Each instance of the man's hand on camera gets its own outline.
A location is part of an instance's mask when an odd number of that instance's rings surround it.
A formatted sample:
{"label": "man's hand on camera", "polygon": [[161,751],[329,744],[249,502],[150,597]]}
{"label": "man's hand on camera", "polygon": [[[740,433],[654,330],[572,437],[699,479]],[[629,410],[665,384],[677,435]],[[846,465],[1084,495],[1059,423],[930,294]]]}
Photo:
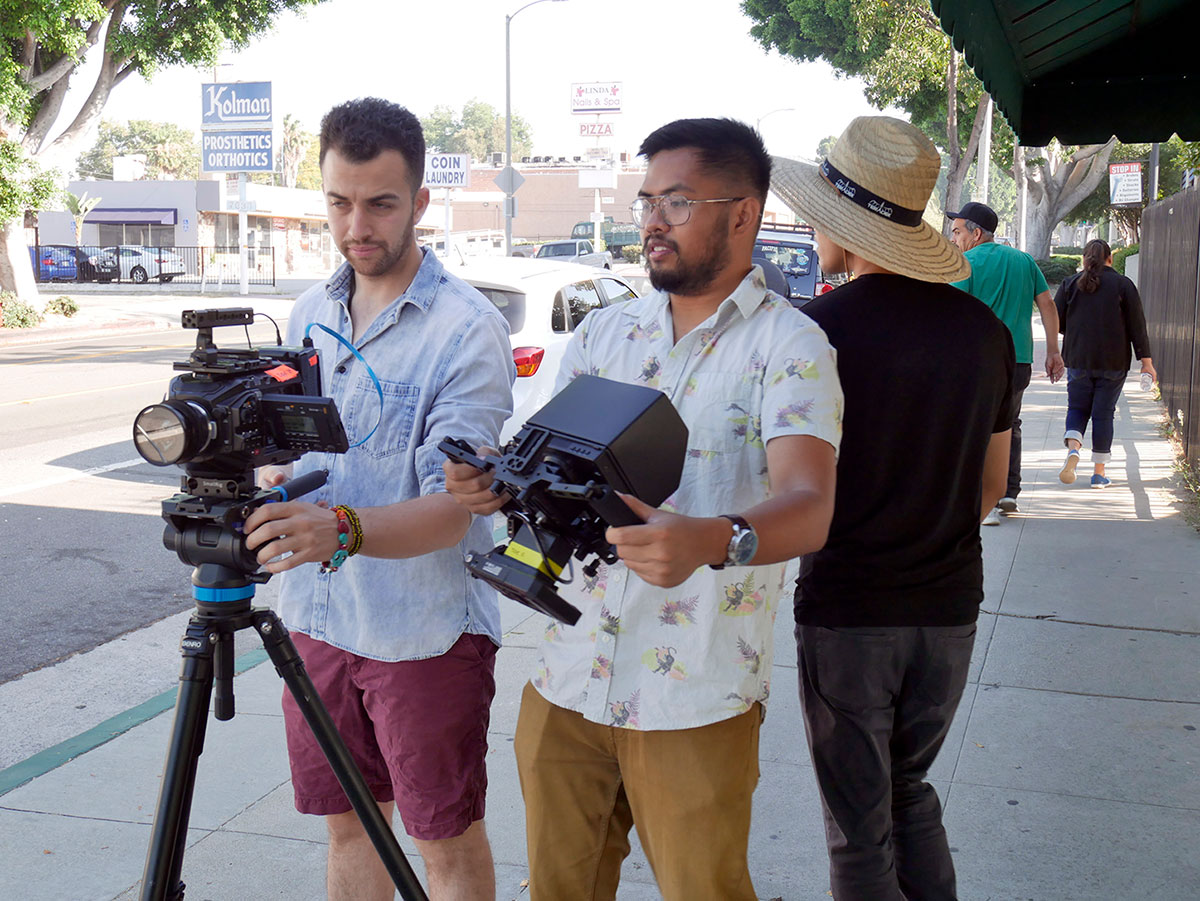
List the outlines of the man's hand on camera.
{"label": "man's hand on camera", "polygon": [[257,483],[260,488],[267,489],[273,488],[286,481],[291,478],[292,467],[288,465],[286,466],[264,466],[257,471],[256,478]]}
{"label": "man's hand on camera", "polygon": [[697,569],[706,564],[723,561],[731,530],[728,519],[689,517],[654,508],[630,495],[618,493],[633,512],[644,520],[644,525],[613,527],[606,530],[605,538],[615,546],[620,557],[632,571],[648,583],[659,587],[668,588],[681,584]]}
{"label": "man's hand on camera", "polygon": [[[471,513],[479,515],[491,515],[502,507],[508,496],[497,497],[490,489],[494,481],[493,473],[484,472],[468,464],[454,462],[448,459],[443,462],[443,468],[446,478],[446,491],[460,504],[468,509]],[[478,456],[499,456],[499,450],[482,445],[476,452]]]}
{"label": "man's hand on camera", "polygon": [[[338,547],[337,515],[325,506],[301,501],[270,503],[257,508],[246,521],[243,528],[248,549],[257,551],[257,559],[269,572],[280,573],[308,562],[322,562],[330,559]],[[280,559],[275,558],[290,551],[290,556]]]}

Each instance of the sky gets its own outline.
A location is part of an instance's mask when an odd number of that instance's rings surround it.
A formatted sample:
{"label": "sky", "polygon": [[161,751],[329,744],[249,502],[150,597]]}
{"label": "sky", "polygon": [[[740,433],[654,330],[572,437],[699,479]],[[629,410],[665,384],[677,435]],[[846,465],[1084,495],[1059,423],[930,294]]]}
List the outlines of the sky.
{"label": "sky", "polygon": [[[602,117],[613,124],[614,138],[604,141],[616,150],[635,151],[642,138],[659,125],[684,116],[731,116],[759,126],[770,153],[811,160],[822,137],[839,134],[857,115],[879,114],[865,101],[860,81],[838,77],[824,62],[800,63],[763,49],[749,34],[751,23],[736,0],[570,0],[540,2],[521,10],[522,0],[330,0],[303,13],[280,16],[274,30],[240,53],[224,55],[217,81],[272,81],[275,133],[287,112],[315,131],[325,110],[358,96],[380,96],[402,104],[421,117],[440,104],[457,110],[474,98],[491,104],[503,115],[505,98],[505,14],[522,10],[511,21],[511,82],[513,111],[531,124],[535,155],[573,156],[602,142],[579,136],[579,123],[597,118],[570,113],[571,84],[620,81],[624,97],[622,113]],[[213,70],[174,68],[160,71],[149,83],[135,75],[113,91],[103,118],[122,121],[137,117],[170,121],[199,132],[202,83],[213,82]],[[59,123],[83,101],[93,69],[85,62]]]}

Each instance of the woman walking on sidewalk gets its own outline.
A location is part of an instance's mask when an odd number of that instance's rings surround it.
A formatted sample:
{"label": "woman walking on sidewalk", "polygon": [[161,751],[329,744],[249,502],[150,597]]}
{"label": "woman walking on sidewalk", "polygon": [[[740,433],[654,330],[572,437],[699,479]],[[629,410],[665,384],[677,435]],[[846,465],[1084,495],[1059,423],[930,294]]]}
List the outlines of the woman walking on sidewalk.
{"label": "woman walking on sidewalk", "polygon": [[1111,249],[1105,241],[1094,238],[1084,249],[1082,271],[1062,282],[1055,297],[1060,329],[1064,336],[1063,353],[1068,375],[1068,407],[1064,439],[1068,454],[1059,475],[1062,483],[1072,484],[1089,418],[1093,426],[1091,488],[1104,488],[1110,484],[1104,469],[1111,456],[1115,407],[1131,363],[1131,350],[1140,359],[1144,388],[1149,389],[1157,377],[1152,363],[1142,303],[1133,281],[1113,270]]}

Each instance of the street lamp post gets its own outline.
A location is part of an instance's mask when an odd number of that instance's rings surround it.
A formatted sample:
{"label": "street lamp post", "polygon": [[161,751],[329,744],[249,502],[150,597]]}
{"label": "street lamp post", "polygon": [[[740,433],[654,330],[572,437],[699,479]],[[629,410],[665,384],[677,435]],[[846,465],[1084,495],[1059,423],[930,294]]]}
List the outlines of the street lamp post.
{"label": "street lamp post", "polygon": [[[512,138],[510,40],[511,21],[524,9],[542,2],[563,2],[563,0],[532,0],[505,17],[505,87],[506,99],[505,122],[505,166],[512,168]],[[512,188],[508,186],[505,190],[506,195],[504,212],[505,218],[505,256],[512,256],[512,227],[514,198]]]}

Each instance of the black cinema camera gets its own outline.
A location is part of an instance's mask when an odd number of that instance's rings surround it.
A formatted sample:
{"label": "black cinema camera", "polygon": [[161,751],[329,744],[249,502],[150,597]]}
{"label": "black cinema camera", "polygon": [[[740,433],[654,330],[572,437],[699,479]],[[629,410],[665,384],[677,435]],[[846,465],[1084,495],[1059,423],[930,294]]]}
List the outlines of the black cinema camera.
{"label": "black cinema camera", "polygon": [[657,507],[678,487],[687,447],[687,428],[665,394],[655,389],[584,375],[578,377],[528,420],[499,456],[479,457],[467,443],[448,437],[438,446],[450,459],[494,472],[493,493],[509,496],[501,511],[507,516],[509,541],[486,553],[470,552],[465,561],[470,574],[487,582],[504,595],[573,626],[581,612],[559,596],[555,589],[573,556],[581,561],[596,556],[582,571],[593,577],[601,561],[612,564],[617,558],[614,548],[604,539],[605,528],[642,522],[616,494],[617,490]]}
{"label": "black cinema camera", "polygon": [[236,528],[254,508],[268,501],[294,497],[321,486],[325,476],[312,473],[281,491],[259,491],[253,478],[255,468],[292,462],[308,451],[345,452],[349,443],[333,400],[321,395],[319,355],[309,338],[302,347],[273,346],[218,349],[211,338],[214,327],[251,325],[255,317],[251,307],[183,311],[182,327],[199,330],[195,348],[187,361],[174,362],[174,368],[185,373],[171,380],[167,400],[144,408],[135,419],[132,437],[140,455],[155,466],[183,465],[182,493],[163,501],[163,515],[168,523],[163,543],[188,564],[217,563],[248,573],[259,567]]}

